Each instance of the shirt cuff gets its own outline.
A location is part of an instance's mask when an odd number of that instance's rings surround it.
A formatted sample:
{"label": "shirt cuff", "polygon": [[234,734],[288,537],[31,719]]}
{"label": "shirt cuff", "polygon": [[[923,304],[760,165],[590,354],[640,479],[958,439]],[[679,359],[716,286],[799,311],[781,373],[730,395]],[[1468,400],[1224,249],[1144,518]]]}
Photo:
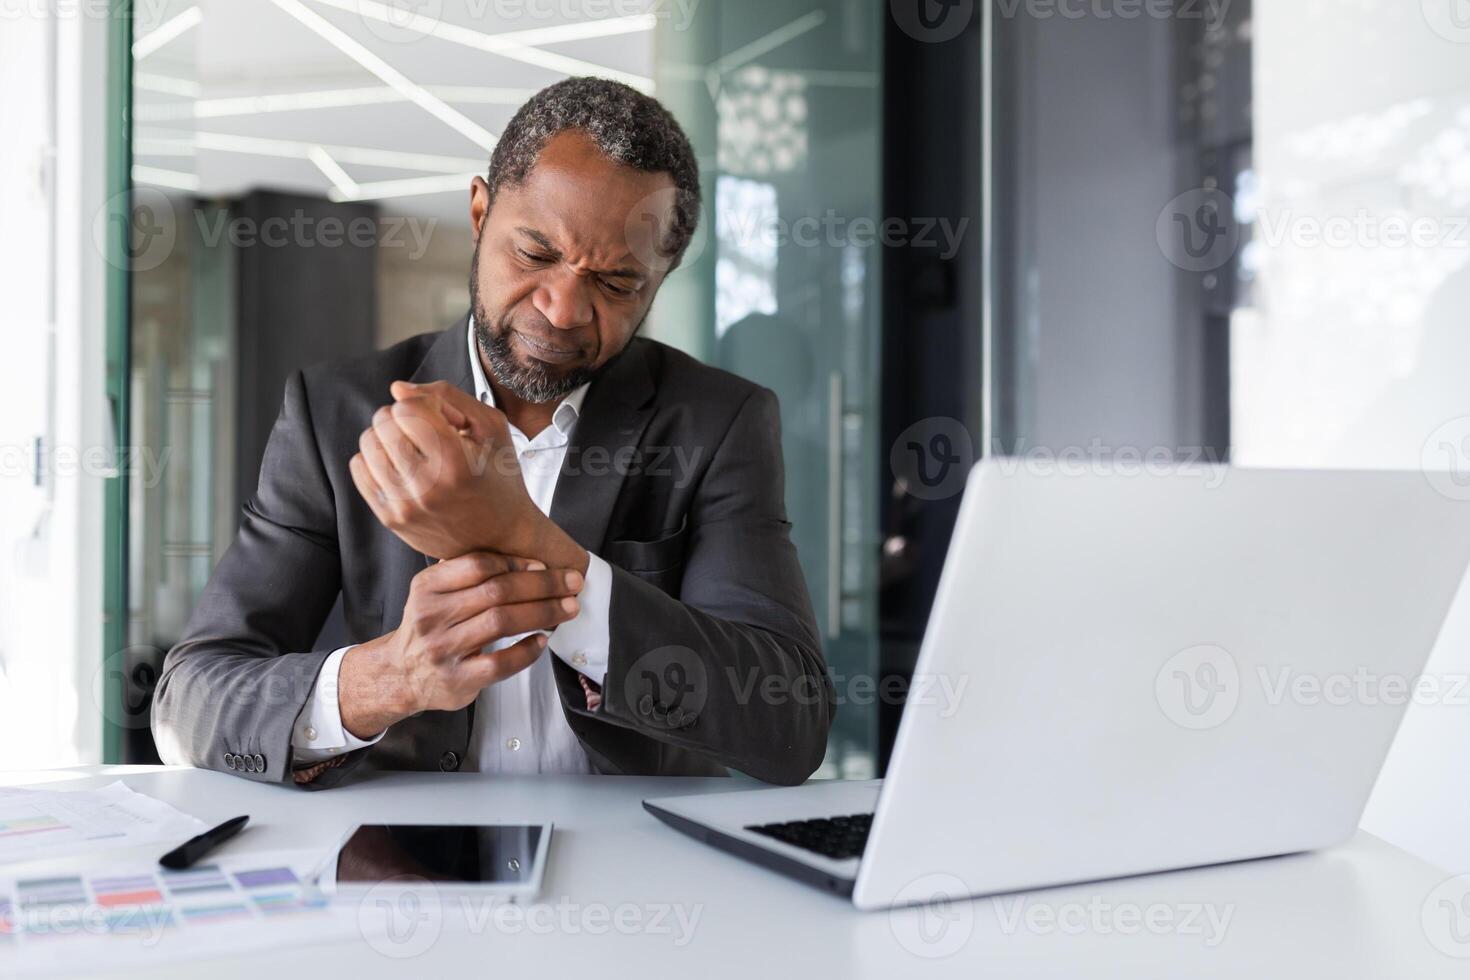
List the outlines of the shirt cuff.
{"label": "shirt cuff", "polygon": [[584,579],[584,586],[578,597],[580,609],[576,617],[561,624],[549,634],[549,647],[555,655],[594,682],[600,684],[607,671],[610,642],[610,605],[612,586],[612,569],[604,560],[595,555],[589,555],[589,564]]}
{"label": "shirt cuff", "polygon": [[387,731],[367,740],[359,739],[344,728],[341,722],[338,695],[338,681],[341,663],[350,646],[336,650],[325,660],[319,673],[310,699],[298,718],[293,731],[292,746],[292,762],[298,765],[321,762],[376,743]]}

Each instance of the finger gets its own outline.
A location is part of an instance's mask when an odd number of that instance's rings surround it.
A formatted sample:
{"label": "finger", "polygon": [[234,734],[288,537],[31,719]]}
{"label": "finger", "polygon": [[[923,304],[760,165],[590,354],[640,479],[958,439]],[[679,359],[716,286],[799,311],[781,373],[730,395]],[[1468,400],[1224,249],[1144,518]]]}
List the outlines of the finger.
{"label": "finger", "polygon": [[507,428],[503,414],[493,407],[485,405],[464,390],[445,382],[435,382],[425,385],[415,385],[397,381],[392,388],[399,402],[421,400],[428,404],[455,429],[479,441],[491,441],[505,437]]}
{"label": "finger", "polygon": [[393,403],[388,409],[396,426],[400,429],[404,437],[423,455],[428,456],[438,453],[447,447],[457,445],[459,441],[459,432],[450,425],[436,404],[428,398],[412,397]]}
{"label": "finger", "polygon": [[497,606],[482,611],[447,631],[451,648],[471,650],[486,646],[505,638],[538,630],[551,631],[561,624],[575,617],[580,607],[577,599],[572,596]]}
{"label": "finger", "polygon": [[454,669],[463,683],[477,690],[506,679],[532,665],[543,654],[549,639],[543,634],[537,633],[501,650],[474,654],[461,659]]}
{"label": "finger", "polygon": [[390,407],[384,406],[374,413],[371,431],[377,436],[384,452],[402,478],[410,479],[423,468],[426,459],[425,455],[396,421]]}
{"label": "finger", "polygon": [[[395,381],[390,387],[390,392],[395,399],[399,401],[437,392],[436,385],[448,386],[441,382],[428,385],[421,385],[403,381]],[[468,416],[458,407],[459,403],[445,398],[438,398],[439,409],[451,426],[457,429],[467,428],[470,423]]]}
{"label": "finger", "polygon": [[366,461],[360,453],[353,456],[349,462],[349,471],[360,494],[381,523],[387,526],[386,497],[374,478]]}
{"label": "finger", "polygon": [[453,623],[465,622],[486,609],[575,595],[582,589],[583,577],[578,571],[564,569],[514,570],[504,572],[454,594],[449,621]]}
{"label": "finger", "polygon": [[419,574],[424,586],[437,593],[446,594],[456,594],[481,584],[492,577],[515,571],[535,571],[544,570],[546,566],[537,560],[488,552],[472,552],[437,563]]}
{"label": "finger", "polygon": [[388,493],[402,494],[405,489],[403,477],[385,452],[374,430],[370,428],[364,431],[359,438],[359,454],[366,466],[368,472],[381,496],[382,501],[386,503]]}

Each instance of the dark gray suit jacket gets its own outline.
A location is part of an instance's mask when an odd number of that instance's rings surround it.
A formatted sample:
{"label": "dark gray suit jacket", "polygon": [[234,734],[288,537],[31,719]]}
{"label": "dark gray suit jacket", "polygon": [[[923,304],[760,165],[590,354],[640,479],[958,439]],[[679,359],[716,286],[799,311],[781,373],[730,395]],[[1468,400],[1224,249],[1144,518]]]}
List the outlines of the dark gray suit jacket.
{"label": "dark gray suit jacket", "polygon": [[[609,667],[594,711],[573,669],[554,656],[554,673],[567,720],[599,773],[721,775],[727,766],[767,781],[791,785],[807,778],[822,761],[835,703],[810,603],[785,516],[777,399],[770,391],[640,337],[601,372],[587,394],[554,495],[550,516],[576,540],[613,566]],[[312,649],[340,591],[350,642],[372,639],[399,626],[412,577],[429,561],[379,524],[353,484],[347,464],[393,380],[446,380],[473,393],[465,320],[442,334],[420,336],[368,357],[309,368],[292,376],[237,538],[214,572],[182,640],[167,656],[154,701],[152,727],[164,761],[231,771],[259,781],[291,782],[291,732],[330,650]],[[424,711],[391,727],[384,739],[317,777],[310,786],[329,787],[360,766],[385,769],[456,769],[467,755],[474,705],[457,712]]]}

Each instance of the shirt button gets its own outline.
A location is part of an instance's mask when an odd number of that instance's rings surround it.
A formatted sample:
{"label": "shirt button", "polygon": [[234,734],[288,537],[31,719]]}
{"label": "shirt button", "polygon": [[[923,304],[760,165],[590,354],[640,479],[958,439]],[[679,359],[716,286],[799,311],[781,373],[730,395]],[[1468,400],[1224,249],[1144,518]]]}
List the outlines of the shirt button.
{"label": "shirt button", "polygon": [[580,668],[585,667],[587,663],[587,657],[581,653],[576,653],[571,660],[573,666]]}
{"label": "shirt button", "polygon": [[509,749],[516,752],[521,746],[521,741],[516,737],[512,737],[507,740],[506,744]]}
{"label": "shirt button", "polygon": [[317,737],[317,731],[312,727],[308,727],[304,729],[303,734],[307,741],[314,741]]}
{"label": "shirt button", "polygon": [[534,458],[537,454],[537,450],[533,449],[527,449],[524,453],[525,458]]}

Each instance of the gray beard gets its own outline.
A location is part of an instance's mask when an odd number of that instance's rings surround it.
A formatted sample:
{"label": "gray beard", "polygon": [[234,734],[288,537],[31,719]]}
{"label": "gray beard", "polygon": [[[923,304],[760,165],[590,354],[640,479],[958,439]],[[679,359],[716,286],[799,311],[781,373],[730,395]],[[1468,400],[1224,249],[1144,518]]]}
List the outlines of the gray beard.
{"label": "gray beard", "polygon": [[477,312],[475,323],[476,344],[488,366],[495,382],[521,400],[531,403],[559,401],[592,379],[594,371],[581,366],[564,372],[553,372],[539,362],[524,366],[517,361],[507,329],[495,334]]}

